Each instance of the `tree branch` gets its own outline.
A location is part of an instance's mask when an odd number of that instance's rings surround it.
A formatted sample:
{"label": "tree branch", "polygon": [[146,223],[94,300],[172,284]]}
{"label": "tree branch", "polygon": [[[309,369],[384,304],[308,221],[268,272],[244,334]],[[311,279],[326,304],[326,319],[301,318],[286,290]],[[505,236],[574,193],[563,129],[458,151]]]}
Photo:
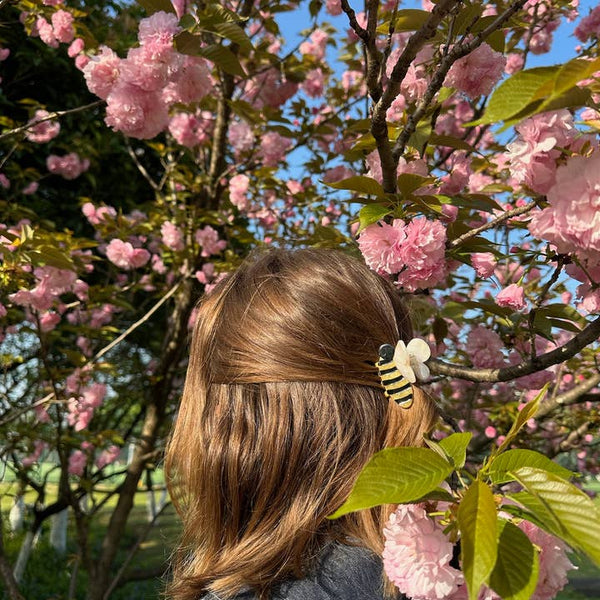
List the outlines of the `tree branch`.
{"label": "tree branch", "polygon": [[347,0],[341,0],[341,7],[343,11],[347,16],[351,27],[358,37],[364,41],[362,42],[368,43],[369,38],[369,34],[357,21],[355,12],[349,4]]}
{"label": "tree branch", "polygon": [[568,406],[577,403],[584,395],[595,387],[600,384],[600,373],[596,373],[581,383],[567,391],[553,398],[549,398],[542,403],[536,414],[536,418],[545,416],[561,406]]}
{"label": "tree branch", "polygon": [[415,110],[410,114],[406,126],[396,140],[393,151],[393,157],[396,163],[404,151],[410,137],[414,132],[418,123],[425,114],[438,91],[441,89],[449,69],[456,61],[470,53],[482,44],[489,35],[500,28],[512,15],[522,8],[527,0],[518,0],[500,15],[487,27],[473,37],[470,41],[457,44],[443,57],[421,101]]}
{"label": "tree branch", "polygon": [[76,108],[59,111],[55,111],[42,118],[36,119],[24,125],[5,132],[0,135],[0,141],[18,134],[22,133],[35,126],[41,123],[59,118],[63,116],[80,112],[96,107],[104,103],[104,100],[99,100]]}
{"label": "tree branch", "polygon": [[427,364],[433,374],[444,375],[475,382],[495,382],[510,381],[520,377],[544,370],[549,367],[563,362],[571,358],[591,343],[597,341],[600,336],[600,317],[597,318],[565,344],[549,352],[515,365],[495,369],[483,368],[476,368],[448,363],[437,359],[430,360]]}
{"label": "tree branch", "polygon": [[429,40],[435,36],[438,27],[443,18],[457,6],[461,4],[463,0],[441,0],[434,7],[426,23],[409,39],[390,76],[390,80],[381,97],[375,106],[373,113],[371,132],[375,139],[381,163],[383,176],[383,187],[387,193],[396,193],[396,173],[398,160],[394,159],[388,133],[386,118],[387,111],[400,91],[401,84],[405,77],[409,67],[419,51]]}
{"label": "tree branch", "polygon": [[499,216],[481,226],[474,229],[470,230],[447,244],[447,249],[452,249],[471,239],[484,231],[491,229],[503,222],[513,217],[524,214],[532,210],[538,204],[535,202],[531,202],[523,206],[506,211]]}
{"label": "tree branch", "polygon": [[13,574],[13,570],[9,563],[4,551],[3,528],[1,511],[0,514],[0,573],[4,581],[8,595],[9,600],[25,600],[19,591],[18,586]]}

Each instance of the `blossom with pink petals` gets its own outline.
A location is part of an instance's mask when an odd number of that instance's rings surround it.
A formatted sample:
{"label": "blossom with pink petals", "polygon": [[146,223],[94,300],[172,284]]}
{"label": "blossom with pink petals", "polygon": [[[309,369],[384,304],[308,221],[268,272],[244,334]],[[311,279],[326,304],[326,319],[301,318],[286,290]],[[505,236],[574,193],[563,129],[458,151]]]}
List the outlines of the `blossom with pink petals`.
{"label": "blossom with pink petals", "polygon": [[510,284],[500,292],[498,294],[495,299],[497,304],[502,307],[509,307],[515,310],[520,310],[526,306],[524,290],[519,284]]}
{"label": "blossom with pink petals", "polygon": [[34,440],[34,451],[29,455],[22,460],[22,466],[26,468],[38,461],[42,453],[47,446],[47,443],[40,440]]}
{"label": "blossom with pink petals", "polygon": [[73,16],[72,14],[62,9],[60,9],[51,15],[51,19],[54,36],[58,42],[66,43],[70,43],[74,40]]}
{"label": "blossom with pink petals", "polygon": [[80,176],[83,172],[87,171],[90,165],[90,161],[87,159],[81,159],[77,153],[73,152],[62,156],[54,155],[50,155],[47,157],[46,164],[49,172],[53,174],[59,175],[68,180],[72,180]]}
{"label": "blossom with pink petals", "polygon": [[81,38],[76,38],[70,45],[67,51],[68,56],[72,58],[76,57],[76,56],[82,52],[85,47],[85,41]]}
{"label": "blossom with pink petals", "polygon": [[106,100],[118,80],[121,66],[121,60],[115,52],[106,46],[100,46],[99,51],[95,56],[93,56],[83,70],[84,75],[88,89],[93,93],[103,99]]}
{"label": "blossom with pink petals", "polygon": [[600,37],[600,6],[595,6],[588,16],[584,17],[575,29],[575,36],[582,42],[586,42],[591,37]]}
{"label": "blossom with pink petals", "polygon": [[[28,140],[37,143],[46,143],[56,137],[60,131],[60,123],[54,119],[49,119],[34,125],[28,129],[25,135]],[[40,119],[44,119],[50,115],[50,113],[44,110],[37,110],[34,115],[34,116],[28,123],[28,125],[34,123]]]}
{"label": "blossom with pink petals", "polygon": [[112,463],[118,458],[121,451],[119,447],[115,445],[111,445],[106,449],[101,452],[96,462],[96,466],[101,469],[107,465]]}
{"label": "blossom with pink petals", "polygon": [[442,600],[453,594],[464,580],[461,572],[449,565],[453,555],[453,546],[443,532],[443,528],[434,520],[430,518],[420,505],[400,505],[390,517],[384,529],[385,543],[383,554],[384,570],[388,577],[402,593],[414,600]]}
{"label": "blossom with pink petals", "polygon": [[489,95],[495,85],[502,77],[506,63],[506,59],[503,54],[492,49],[487,43],[483,43],[471,53],[455,62],[449,70],[445,80],[445,85],[458,89],[473,99],[483,95]]}
{"label": "blossom with pink petals", "polygon": [[40,322],[40,328],[42,332],[47,332],[53,330],[60,321],[61,317],[59,313],[48,311],[41,315],[39,320]]}
{"label": "blossom with pink petals", "polygon": [[147,250],[139,248],[134,248],[130,242],[124,242],[119,239],[113,239],[108,245],[106,249],[107,258],[118,267],[127,270],[138,268],[146,264],[150,258],[150,254]]}
{"label": "blossom with pink petals", "polygon": [[466,351],[472,362],[475,367],[492,368],[498,368],[502,366],[504,362],[502,351],[504,345],[499,335],[491,329],[482,325],[479,325],[470,331],[467,338]]}
{"label": "blossom with pink petals", "polygon": [[229,195],[230,201],[242,212],[249,210],[249,202],[247,195],[250,180],[245,174],[237,174],[230,179],[229,186]]}
{"label": "blossom with pink petals", "polygon": [[206,257],[220,253],[227,245],[226,240],[219,240],[218,232],[208,224],[202,229],[198,229],[195,234],[195,239],[202,249],[201,256]]}
{"label": "blossom with pink petals", "polygon": [[406,237],[404,220],[395,219],[391,225],[384,222],[377,223],[370,225],[363,230],[358,239],[359,248],[368,266],[379,274],[391,274],[396,273],[404,266],[398,254],[398,246]]}
{"label": "blossom with pink petals", "polygon": [[169,221],[167,221],[162,224],[161,229],[162,242],[169,248],[175,251],[179,251],[183,250],[184,246],[183,233],[176,225]]}
{"label": "blossom with pink petals", "polygon": [[495,256],[489,252],[484,252],[482,253],[475,253],[471,254],[471,263],[478,276],[485,279],[489,277],[493,274],[497,264]]}
{"label": "blossom with pink petals", "polygon": [[87,461],[87,454],[81,450],[75,450],[69,458],[68,467],[68,473],[77,476],[83,475],[84,469],[86,465]]}
{"label": "blossom with pink petals", "polygon": [[287,152],[292,145],[292,141],[288,138],[283,136],[276,132],[271,132],[266,133],[262,138],[260,146],[260,153],[263,159],[263,163],[265,166],[274,167],[285,158]]}

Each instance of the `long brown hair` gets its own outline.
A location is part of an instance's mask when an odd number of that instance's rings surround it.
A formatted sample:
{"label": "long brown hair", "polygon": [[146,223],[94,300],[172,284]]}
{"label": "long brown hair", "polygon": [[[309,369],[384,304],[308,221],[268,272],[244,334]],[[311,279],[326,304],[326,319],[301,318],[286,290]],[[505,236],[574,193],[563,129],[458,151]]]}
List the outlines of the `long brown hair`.
{"label": "long brown hair", "polygon": [[201,301],[193,335],[189,365],[180,410],[168,443],[165,466],[169,491],[183,523],[183,533],[173,563],[173,577],[166,594],[174,600],[195,600],[209,590],[228,598],[248,587],[264,598],[273,584],[291,576],[302,577],[329,539],[359,543],[380,553],[382,547],[382,524],[390,507],[358,512],[334,521],[325,518],[344,502],[361,470],[375,452],[387,446],[418,445],[437,417],[434,403],[416,389],[414,405],[407,411],[386,400],[374,365],[380,344],[411,339],[410,319],[393,285],[369,270],[362,261],[338,251],[313,249],[290,251],[277,249],[253,256]]}

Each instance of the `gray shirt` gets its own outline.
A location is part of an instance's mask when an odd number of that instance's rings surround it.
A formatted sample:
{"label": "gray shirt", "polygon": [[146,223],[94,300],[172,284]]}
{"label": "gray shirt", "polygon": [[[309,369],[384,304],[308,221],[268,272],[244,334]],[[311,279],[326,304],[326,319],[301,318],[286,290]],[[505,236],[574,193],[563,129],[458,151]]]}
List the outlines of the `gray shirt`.
{"label": "gray shirt", "polygon": [[[276,586],[270,600],[384,600],[381,558],[368,549],[331,543],[324,551],[315,569],[303,579],[286,581]],[[236,600],[256,600],[255,593],[245,592],[236,596]],[[208,593],[201,600],[224,600],[212,593]]]}

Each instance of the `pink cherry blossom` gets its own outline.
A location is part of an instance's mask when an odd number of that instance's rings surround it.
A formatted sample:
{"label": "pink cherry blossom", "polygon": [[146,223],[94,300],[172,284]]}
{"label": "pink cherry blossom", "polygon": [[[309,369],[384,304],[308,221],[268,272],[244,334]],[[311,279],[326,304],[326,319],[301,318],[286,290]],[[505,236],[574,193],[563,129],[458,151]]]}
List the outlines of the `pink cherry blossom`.
{"label": "pink cherry blossom", "polygon": [[130,242],[124,242],[118,239],[113,239],[108,245],[106,249],[106,254],[109,260],[118,267],[127,270],[138,268],[146,264],[150,258],[150,254],[146,249],[134,248]]}
{"label": "pink cherry blossom", "polygon": [[263,159],[264,166],[275,167],[279,162],[285,158],[287,152],[292,145],[292,141],[289,138],[281,136],[278,132],[267,132],[262,138],[260,146],[260,152]]}
{"label": "pink cherry blossom", "polygon": [[162,242],[169,248],[175,251],[179,251],[183,250],[184,246],[183,233],[178,227],[168,220],[162,224],[161,229]]}
{"label": "pink cherry blossom", "polygon": [[576,37],[582,42],[586,42],[591,37],[600,37],[600,6],[595,6],[592,10],[589,15],[583,18],[574,31]]}
{"label": "pink cherry blossom", "polygon": [[36,181],[32,181],[26,185],[20,192],[24,195],[29,195],[33,194],[37,191],[39,187],[39,183]]}
{"label": "pink cherry blossom", "polygon": [[170,67],[171,73],[170,81],[166,86],[162,94],[163,101],[170,105],[176,102],[185,104],[193,102],[197,102],[209,93],[213,87],[210,76],[210,72],[206,61],[201,57],[177,55],[174,62]]}
{"label": "pink cherry blossom", "polygon": [[1,62],[7,59],[10,54],[10,50],[11,49],[7,48],[0,47],[0,62]]}
{"label": "pink cherry blossom", "polygon": [[72,58],[76,57],[76,56],[82,52],[85,46],[84,40],[80,38],[76,38],[70,45],[67,51],[68,56]]}
{"label": "pink cherry blossom", "polygon": [[90,202],[82,204],[82,211],[90,224],[97,225],[106,220],[115,218],[117,214],[116,210],[110,206],[101,206],[97,208]]}
{"label": "pink cherry blossom", "polygon": [[169,126],[169,131],[173,136],[177,142],[189,148],[192,148],[207,141],[211,132],[213,124],[211,112],[206,112],[197,116],[192,114],[183,112],[177,113],[170,119]]}
{"label": "pink cherry blossom", "polygon": [[87,171],[90,165],[90,161],[87,159],[81,159],[77,153],[73,152],[63,156],[51,155],[47,157],[46,164],[49,172],[53,174],[59,175],[68,180],[72,180],[80,176],[83,172]]}
{"label": "pink cherry blossom", "polygon": [[56,38],[52,24],[47,21],[44,17],[40,16],[36,21],[36,24],[35,24],[37,32],[40,38],[44,43],[50,47],[54,48],[58,48],[59,43]]}
{"label": "pink cherry blossom", "polygon": [[505,72],[510,75],[514,74],[522,69],[524,65],[524,58],[523,54],[517,53],[511,53],[507,55],[507,61],[505,67]]}
{"label": "pink cherry blossom", "polygon": [[54,36],[60,42],[65,43],[69,43],[73,41],[74,35],[73,21],[74,19],[72,14],[62,9],[60,9],[52,14],[51,18]]}
{"label": "pink cherry blossom", "polygon": [[446,230],[440,221],[431,221],[423,217],[418,217],[409,222],[405,229],[406,238],[402,242],[398,249],[398,255],[405,267],[399,274],[397,281],[399,285],[411,291],[421,288],[432,287],[445,278],[446,274],[445,256]]}
{"label": "pink cherry blossom", "polygon": [[88,89],[96,95],[105,100],[107,99],[118,79],[121,66],[121,60],[114,51],[106,46],[100,46],[99,53],[92,57],[83,70],[84,75]]}
{"label": "pink cherry blossom", "polygon": [[2,318],[7,315],[7,310],[5,306],[4,305],[0,303],[0,318]]}
{"label": "pink cherry blossom", "polygon": [[531,233],[538,238],[550,241],[562,252],[579,251],[583,256],[600,257],[600,152],[596,152],[590,157],[576,156],[569,159],[566,164],[559,166],[556,172],[556,181],[547,194],[549,206],[541,211],[534,214],[529,226]]}
{"label": "pink cherry blossom", "polygon": [[402,593],[414,600],[442,600],[454,593],[463,581],[462,573],[449,565],[453,555],[453,546],[443,532],[443,528],[435,521],[429,517],[420,505],[400,505],[390,517],[384,529],[385,543],[383,554],[384,571]]}
{"label": "pink cherry blossom", "polygon": [[0,187],[4,188],[5,189],[9,189],[10,187],[10,181],[6,176],[5,174],[1,173],[0,174]]}
{"label": "pink cherry blossom", "polygon": [[201,256],[206,257],[220,253],[227,246],[227,242],[224,240],[219,240],[218,232],[209,225],[208,225],[201,229],[197,230],[195,234],[195,239],[202,249]]}
{"label": "pink cherry blossom", "polygon": [[370,225],[363,230],[358,239],[359,248],[368,266],[379,274],[395,274],[404,266],[398,254],[398,246],[406,239],[405,225],[402,220],[396,219],[391,225],[383,222]]}
{"label": "pink cherry blossom", "polygon": [[59,322],[60,322],[61,318],[60,314],[53,312],[46,312],[40,316],[40,328],[42,332],[47,332],[53,330]]}
{"label": "pink cherry blossom", "polygon": [[325,9],[326,7],[326,12],[332,16],[337,16],[342,13],[341,0],[326,0]]}
{"label": "pink cherry blossom", "polygon": [[[29,128],[26,133],[26,138],[30,141],[37,143],[46,143],[56,137],[60,131],[60,124],[57,120],[51,119],[37,124]],[[34,117],[27,123],[29,124],[34,123],[40,119],[44,119],[50,115],[50,113],[44,110],[37,110],[34,115]]]}
{"label": "pink cherry blossom", "polygon": [[115,87],[108,96],[105,123],[116,131],[121,131],[131,137],[142,139],[149,139],[156,136],[168,126],[169,117],[167,107],[156,92],[148,92],[135,85],[121,84]]}
{"label": "pink cherry blossom", "polygon": [[496,296],[495,300],[498,305],[502,307],[509,307],[515,310],[520,310],[526,306],[523,288],[517,284],[510,284],[500,292]]}
{"label": "pink cherry blossom", "polygon": [[504,363],[502,352],[504,345],[499,335],[491,329],[482,325],[478,325],[469,332],[465,348],[470,359],[475,367],[492,368],[500,368]]}
{"label": "pink cherry blossom", "polygon": [[237,174],[230,179],[229,186],[229,194],[230,200],[240,211],[244,212],[249,209],[249,202],[247,195],[250,180],[245,174]]}
{"label": "pink cherry blossom", "polygon": [[308,41],[302,42],[299,47],[300,54],[309,54],[320,60],[324,59],[327,42],[330,36],[323,30],[317,28],[310,36]]}
{"label": "pink cherry blossom", "polygon": [[495,256],[489,252],[484,252],[482,253],[475,253],[471,254],[471,263],[478,276],[485,279],[489,277],[493,274],[497,264]]}
{"label": "pink cherry blossom", "polygon": [[576,568],[565,554],[567,549],[563,542],[528,521],[523,520],[518,526],[540,550],[539,557],[539,573],[537,586],[531,598],[533,600],[545,600],[555,597],[564,587],[568,582],[567,571]]}
{"label": "pink cherry blossom", "polygon": [[445,85],[454,87],[474,99],[482,95],[489,95],[495,85],[500,79],[504,71],[506,59],[502,53],[494,51],[488,44],[483,43],[471,53],[455,62],[449,70],[445,80]]}
{"label": "pink cherry blossom", "polygon": [[251,127],[244,121],[235,121],[230,124],[228,132],[228,137],[229,141],[233,147],[236,157],[238,157],[243,153],[253,148],[254,144],[254,136]]}
{"label": "pink cherry blossom", "polygon": [[510,172],[516,180],[523,183],[539,194],[546,194],[554,184],[556,172],[556,160],[562,153],[556,148],[566,148],[573,142],[577,134],[571,113],[565,109],[540,114],[525,120],[514,128],[519,134],[517,140],[507,145],[507,152],[506,156],[510,162]]}
{"label": "pink cherry blossom", "polygon": [[96,461],[96,466],[100,469],[104,468],[105,466],[114,462],[119,456],[120,452],[120,448],[115,445],[111,445],[106,449],[102,451]]}
{"label": "pink cherry blossom", "polygon": [[323,96],[325,79],[324,74],[321,68],[317,68],[308,72],[304,81],[301,86],[305,93],[312,98]]}
{"label": "pink cherry blossom", "polygon": [[138,34],[138,39],[141,45],[154,45],[168,47],[172,46],[174,37],[180,30],[178,23],[178,18],[175,14],[162,11],[157,11],[149,17],[141,20],[139,25]]}
{"label": "pink cherry blossom", "polygon": [[68,473],[77,476],[83,475],[84,469],[86,465],[87,461],[87,454],[80,450],[75,450],[69,458],[68,467]]}

